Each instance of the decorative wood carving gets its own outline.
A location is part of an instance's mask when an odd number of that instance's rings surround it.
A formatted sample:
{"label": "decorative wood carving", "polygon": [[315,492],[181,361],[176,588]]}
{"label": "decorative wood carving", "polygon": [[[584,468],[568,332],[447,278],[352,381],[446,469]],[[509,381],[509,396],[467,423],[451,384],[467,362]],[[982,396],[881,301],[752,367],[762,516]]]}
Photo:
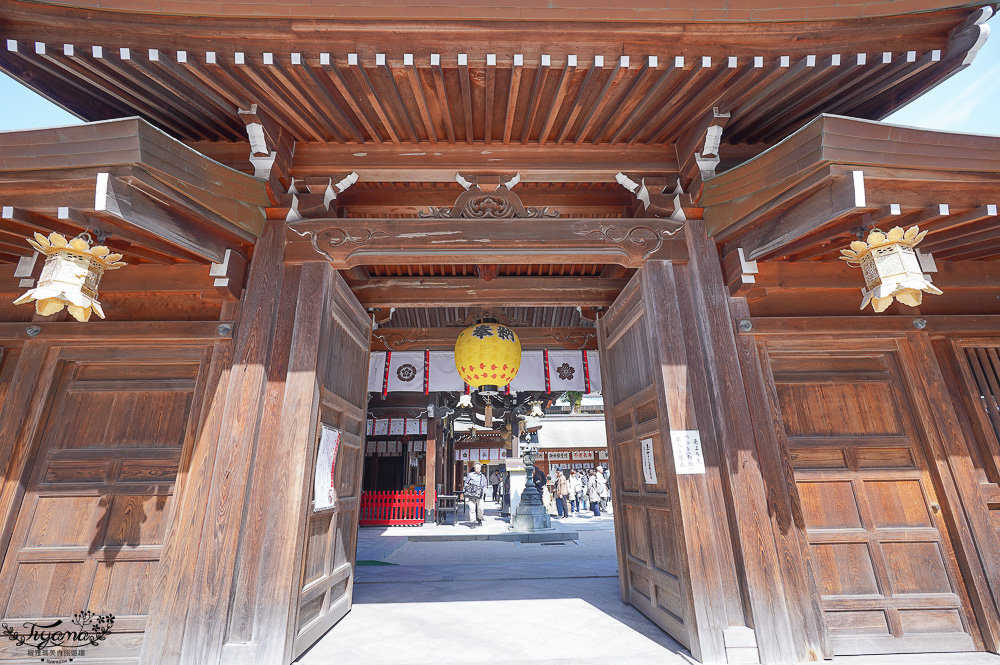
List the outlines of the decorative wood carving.
{"label": "decorative wood carving", "polygon": [[559,216],[558,211],[551,211],[547,208],[525,207],[517,194],[511,190],[520,180],[520,175],[516,174],[508,180],[499,182],[493,192],[484,192],[479,183],[480,179],[486,180],[486,177],[475,175],[464,175],[460,173],[455,179],[467,190],[460,194],[451,208],[441,207],[431,207],[429,212],[422,211],[417,214],[422,218],[463,218],[486,219],[533,218],[555,218]]}
{"label": "decorative wood carving", "polygon": [[490,264],[614,264],[635,268],[652,259],[686,262],[686,249],[679,232],[683,225],[675,221],[654,218],[623,220],[600,218],[566,218],[557,226],[540,224],[534,219],[509,219],[501,224],[485,224],[479,219],[389,219],[342,219],[335,226],[321,220],[296,222],[290,226],[285,261],[291,263],[314,261],[323,256],[338,269],[348,269],[357,265],[405,263],[415,261],[425,265]]}
{"label": "decorative wood carving", "polygon": [[664,240],[674,235],[684,228],[684,224],[679,222],[672,228],[661,228],[655,229],[650,226],[642,225],[634,226],[625,231],[618,227],[610,226],[588,231],[576,231],[580,235],[598,235],[608,242],[624,247],[627,242],[643,248],[655,241],[655,244],[641,256],[644,261],[662,248]]}

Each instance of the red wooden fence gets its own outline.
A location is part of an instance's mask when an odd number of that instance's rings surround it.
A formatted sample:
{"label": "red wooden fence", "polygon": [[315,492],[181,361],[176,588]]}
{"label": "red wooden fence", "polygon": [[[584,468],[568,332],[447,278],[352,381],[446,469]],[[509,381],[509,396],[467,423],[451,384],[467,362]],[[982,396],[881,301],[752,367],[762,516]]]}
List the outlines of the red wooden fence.
{"label": "red wooden fence", "polygon": [[362,493],[359,525],[419,525],[425,522],[425,491],[373,491]]}

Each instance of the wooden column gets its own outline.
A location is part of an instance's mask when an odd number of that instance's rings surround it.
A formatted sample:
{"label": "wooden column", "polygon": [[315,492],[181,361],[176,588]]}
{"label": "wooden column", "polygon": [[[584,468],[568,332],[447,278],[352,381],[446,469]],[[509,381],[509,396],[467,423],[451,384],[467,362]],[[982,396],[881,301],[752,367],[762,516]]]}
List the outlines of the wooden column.
{"label": "wooden column", "polygon": [[20,349],[8,347],[3,349],[2,367],[5,386],[2,393],[5,397],[0,404],[0,461],[4,474],[0,488],[0,555],[6,550],[24,487],[21,479],[32,453],[32,447],[55,375],[59,352],[43,340],[27,341]]}
{"label": "wooden column", "polygon": [[[708,393],[702,406],[712,415],[701,420],[711,425],[719,449],[721,470],[736,552],[743,575],[741,582],[746,599],[749,623],[756,635],[756,643],[762,663],[790,663],[798,660],[781,575],[778,552],[771,533],[768,502],[736,346],[736,335],[728,306],[729,294],[723,278],[719,256],[714,243],[708,238],[703,221],[693,221],[686,224],[689,258],[687,266],[693,308],[690,312],[697,323],[697,332],[689,341],[700,345]],[[750,643],[738,629],[726,633],[727,650],[737,649],[748,654]],[[688,356],[694,361],[696,353]]]}
{"label": "wooden column", "polygon": [[256,450],[257,435],[264,405],[283,278],[284,223],[270,221],[256,246],[233,345],[232,360],[209,403],[205,404],[205,421],[198,447],[215,447],[214,455],[210,455],[201,467],[193,467],[184,484],[204,494],[187,490],[178,519],[186,539],[173,538],[168,556],[172,565],[163,572],[170,583],[161,613],[150,617],[150,630],[139,662],[151,664],[187,662],[219,663],[230,622],[230,599],[239,562],[240,533],[244,522],[246,492]]}
{"label": "wooden column", "polygon": [[[740,366],[760,462],[759,468],[767,494],[771,529],[779,555],[780,570],[798,658],[804,662],[834,657],[819,598],[819,593],[815,579],[801,502],[793,481],[794,475],[783,428],[775,420],[777,398],[765,367],[768,362],[765,348],[759,348],[753,336],[741,336],[737,339]],[[733,319],[748,319],[749,312],[745,298],[732,298],[730,303]]]}
{"label": "wooden column", "polygon": [[991,516],[978,481],[970,447],[977,445],[973,436],[965,436],[955,404],[961,404],[961,399],[948,393],[954,386],[953,376],[947,379],[937,358],[929,335],[925,332],[907,333],[905,345],[901,345],[901,368],[911,392],[910,398],[915,408],[914,418],[927,434],[927,458],[936,482],[962,574],[966,579],[970,598],[978,621],[985,648],[994,652],[1000,651],[1000,533]]}
{"label": "wooden column", "polygon": [[437,478],[437,443],[440,429],[437,418],[428,418],[427,435],[425,459],[425,481],[424,485],[425,491],[425,521],[430,522],[434,521],[435,497]]}

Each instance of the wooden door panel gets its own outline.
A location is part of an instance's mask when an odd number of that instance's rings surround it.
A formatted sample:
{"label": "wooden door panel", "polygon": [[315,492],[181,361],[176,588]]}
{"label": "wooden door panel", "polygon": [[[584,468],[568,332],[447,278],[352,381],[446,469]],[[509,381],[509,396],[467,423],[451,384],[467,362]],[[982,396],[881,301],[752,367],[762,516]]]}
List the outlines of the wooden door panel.
{"label": "wooden door panel", "polygon": [[[318,341],[321,349],[317,373],[321,385],[319,427],[331,427],[341,432],[334,469],[335,502],[333,507],[319,511],[308,510],[303,548],[301,577],[292,653],[295,659],[350,610],[352,600],[363,455],[362,449],[366,415],[371,320],[340,276],[334,272],[333,290],[327,303],[328,313]],[[316,460],[319,438],[318,432],[311,455],[311,460]]]}
{"label": "wooden door panel", "polygon": [[[677,484],[671,473],[673,462],[665,457],[670,446],[663,441],[654,366],[651,362],[643,299],[634,280],[619,299],[614,309],[599,323],[606,424],[608,430],[609,458],[616,515],[615,524],[622,596],[680,642],[690,646],[691,640],[684,580],[678,562],[679,532],[671,489]],[[647,483],[642,468],[641,442],[651,438],[657,483]]]}
{"label": "wooden door panel", "polygon": [[779,413],[788,445],[823,611],[836,654],[974,650],[972,615],[943,518],[935,509],[938,502],[923,453],[923,444],[912,417],[892,353],[845,355],[771,350],[770,357]]}
{"label": "wooden door panel", "polygon": [[[0,605],[3,619],[65,621],[83,609],[116,615],[114,627],[98,653],[103,658],[136,659],[157,578],[161,550],[172,516],[174,485],[188,431],[200,361],[159,363],[165,354],[151,349],[149,360],[115,361],[115,350],[107,350],[109,360],[67,361],[55,390],[31,466],[26,473],[26,485],[0,575]],[[24,660],[24,648],[8,643],[0,647],[0,660]]]}

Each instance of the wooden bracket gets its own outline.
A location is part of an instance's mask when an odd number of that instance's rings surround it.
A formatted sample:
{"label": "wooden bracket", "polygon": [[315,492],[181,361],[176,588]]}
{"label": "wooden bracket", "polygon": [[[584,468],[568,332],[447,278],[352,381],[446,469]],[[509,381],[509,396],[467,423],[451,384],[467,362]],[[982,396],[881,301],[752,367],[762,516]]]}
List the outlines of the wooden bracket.
{"label": "wooden bracket", "polygon": [[289,187],[289,192],[281,197],[280,205],[269,209],[269,216],[284,212],[285,221],[292,223],[305,219],[318,218],[337,218],[338,216],[334,202],[339,194],[358,181],[358,173],[352,172],[348,174],[340,174],[332,178],[317,178],[293,179]]}
{"label": "wooden bracket", "polygon": [[245,124],[251,147],[251,153],[249,159],[255,170],[254,175],[264,180],[268,196],[272,203],[279,203],[281,195],[286,192],[291,185],[290,169],[295,142],[291,134],[278,124],[256,104],[252,104],[249,110],[238,109],[238,113]]}
{"label": "wooden bracket", "polygon": [[715,176],[715,170],[720,161],[720,151],[722,134],[731,117],[730,113],[722,113],[715,106],[694,128],[687,136],[675,143],[679,168],[680,184],[684,191],[690,194],[695,203],[699,202],[702,195],[704,182]]}
{"label": "wooden bracket", "polygon": [[750,290],[755,286],[756,280],[755,276],[758,272],[757,262],[746,259],[743,248],[738,248],[723,256],[722,265],[723,276],[731,297],[746,297]]}
{"label": "wooden bracket", "polygon": [[240,299],[245,283],[247,272],[248,262],[244,257],[230,249],[226,249],[222,263],[213,263],[210,268],[209,275],[214,278],[214,287],[222,296],[224,300],[236,301]]}

